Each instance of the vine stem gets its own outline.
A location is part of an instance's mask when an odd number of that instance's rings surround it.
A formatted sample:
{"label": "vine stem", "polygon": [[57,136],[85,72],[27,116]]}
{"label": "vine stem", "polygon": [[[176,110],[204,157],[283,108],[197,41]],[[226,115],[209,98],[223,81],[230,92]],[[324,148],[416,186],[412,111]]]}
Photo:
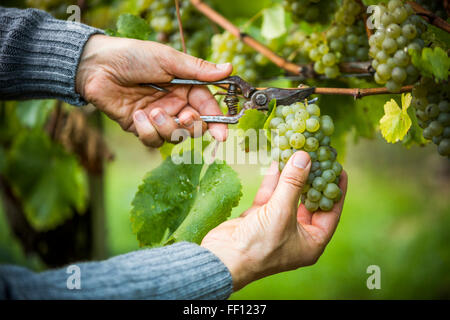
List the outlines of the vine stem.
{"label": "vine stem", "polygon": [[407,2],[413,9],[417,14],[427,19],[429,23],[449,33],[450,33],[450,24],[443,19],[437,16],[433,13],[427,10],[414,1],[407,1]]}
{"label": "vine stem", "polygon": [[179,30],[182,47],[184,53],[186,53],[187,52],[184,35],[182,22],[181,20],[180,9],[179,0],[175,0],[176,12],[177,19]]}
{"label": "vine stem", "polygon": [[[343,95],[348,95],[352,96],[357,99],[367,96],[373,95],[388,94],[393,94],[387,88],[384,87],[380,88],[316,88],[314,92],[316,94],[320,94]],[[411,92],[413,88],[413,85],[408,85],[402,87],[398,93]]]}
{"label": "vine stem", "polygon": [[[200,0],[190,0],[191,3],[205,16],[238,38],[243,42],[257,51],[266,57],[279,67],[294,75],[304,75],[307,77],[314,77],[315,73],[312,64],[302,65],[298,65],[288,61],[275,53],[269,48],[247,34],[241,32],[241,30],[220,14]],[[352,73],[368,73],[370,66],[370,62],[362,62],[358,63],[341,63],[339,66],[341,71],[345,73],[347,72]]]}

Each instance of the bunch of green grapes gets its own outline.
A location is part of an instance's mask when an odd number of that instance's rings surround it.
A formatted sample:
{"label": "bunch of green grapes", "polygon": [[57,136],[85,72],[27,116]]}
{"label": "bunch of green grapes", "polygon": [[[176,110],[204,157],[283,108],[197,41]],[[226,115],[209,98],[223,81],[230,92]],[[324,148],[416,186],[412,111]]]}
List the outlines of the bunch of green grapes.
{"label": "bunch of green grapes", "polygon": [[224,63],[231,62],[233,65],[233,74],[237,74],[247,81],[250,82],[256,81],[258,77],[258,69],[268,63],[268,59],[259,53],[255,52],[252,48],[248,46],[227,31],[226,31],[221,34],[215,34],[212,38],[212,53],[210,60],[215,63]]}
{"label": "bunch of green grapes", "polygon": [[332,51],[337,55],[341,54],[343,62],[354,61],[363,61],[368,59],[368,49],[369,47],[362,14],[363,8],[354,0],[344,0],[341,7],[336,12],[334,17],[333,24],[326,32],[327,40]]}
{"label": "bunch of green grapes", "polygon": [[296,31],[289,34],[286,41],[286,48],[283,52],[285,56],[292,55],[292,48],[301,48],[294,51],[297,55],[297,62],[303,62],[298,60],[306,57],[314,62],[314,69],[316,73],[323,74],[328,78],[334,78],[340,75],[338,64],[341,62],[354,61],[363,61],[368,59],[368,43],[363,20],[359,19],[362,13],[362,7],[353,0],[344,0],[342,5],[336,13],[331,27],[324,34],[320,33],[313,33],[307,36],[300,31]]}
{"label": "bunch of green grapes", "polygon": [[412,104],[415,108],[419,126],[423,129],[423,137],[437,145],[437,149],[440,155],[450,157],[450,103],[449,105],[450,89],[448,83],[445,83],[437,85],[432,79],[426,78],[422,78],[419,84],[414,87]]}
{"label": "bunch of green grapes", "polygon": [[364,61],[368,60],[369,45],[365,29],[363,20],[358,20],[351,25],[337,24],[332,27],[326,32],[328,44],[332,52],[341,57],[341,61],[345,62]]}
{"label": "bunch of green grapes", "polygon": [[342,192],[338,186],[339,182],[339,178],[342,171],[342,166],[336,159],[337,153],[335,149],[330,146],[330,138],[334,131],[334,124],[332,119],[327,115],[320,115],[320,108],[316,103],[305,104],[298,102],[288,106],[278,106],[275,111],[275,116],[270,122],[270,127],[273,133],[272,146],[272,156],[274,160],[279,162],[279,169],[282,170],[289,159],[296,151],[301,150],[308,152],[312,160],[311,169],[307,182],[303,190],[302,201],[307,209],[311,212],[317,211],[319,208],[324,211],[330,211],[335,202],[339,201],[342,196]]}
{"label": "bunch of green grapes", "polygon": [[292,19],[295,21],[301,21],[326,23],[329,22],[332,15],[336,8],[336,0],[329,1],[331,0],[284,0],[283,5],[287,12],[292,12]]}
{"label": "bunch of green grapes", "polygon": [[370,47],[369,54],[373,59],[372,66],[376,71],[374,78],[376,83],[383,84],[392,92],[398,92],[403,84],[415,83],[419,75],[418,71],[411,63],[411,58],[408,52],[409,49],[420,50],[424,47],[424,42],[420,37],[422,33],[426,30],[426,25],[420,17],[415,15],[413,10],[410,5],[404,3],[400,0],[390,0],[386,7],[384,3],[379,4],[374,12],[374,23],[376,30],[369,40]]}

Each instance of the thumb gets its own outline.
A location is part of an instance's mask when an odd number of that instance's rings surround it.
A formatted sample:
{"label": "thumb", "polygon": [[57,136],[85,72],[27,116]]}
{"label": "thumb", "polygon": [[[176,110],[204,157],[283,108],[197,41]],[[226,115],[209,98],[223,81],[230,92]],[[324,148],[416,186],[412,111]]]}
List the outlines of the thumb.
{"label": "thumb", "polygon": [[215,81],[220,80],[230,75],[233,69],[231,63],[215,64],[202,59],[191,56],[178,51],[174,50],[174,56],[166,71],[172,75],[184,79],[190,79],[202,81]]}
{"label": "thumb", "polygon": [[309,154],[303,151],[298,151],[290,158],[282,172],[277,186],[270,201],[275,201],[277,205],[289,206],[288,208],[294,207],[297,208],[300,196],[303,188],[306,183],[310,171],[311,163]]}

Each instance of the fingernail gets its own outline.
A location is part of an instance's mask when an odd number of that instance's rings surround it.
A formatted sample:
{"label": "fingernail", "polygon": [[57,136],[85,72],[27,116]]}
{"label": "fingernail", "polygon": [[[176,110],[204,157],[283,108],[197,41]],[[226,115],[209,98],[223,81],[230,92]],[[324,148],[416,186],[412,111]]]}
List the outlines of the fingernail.
{"label": "fingernail", "polygon": [[147,117],[144,111],[143,111],[140,110],[135,112],[135,117],[138,122],[143,122],[147,121]]}
{"label": "fingernail", "polygon": [[310,159],[306,152],[297,152],[294,154],[293,165],[296,167],[301,169],[305,169],[310,161]]}
{"label": "fingernail", "polygon": [[154,120],[156,124],[160,126],[164,124],[166,120],[165,117],[165,116],[162,112],[158,110],[154,110],[151,114],[152,119]]}
{"label": "fingernail", "polygon": [[216,67],[217,68],[221,70],[225,70],[229,68],[230,63],[224,63],[220,64],[217,64]]}

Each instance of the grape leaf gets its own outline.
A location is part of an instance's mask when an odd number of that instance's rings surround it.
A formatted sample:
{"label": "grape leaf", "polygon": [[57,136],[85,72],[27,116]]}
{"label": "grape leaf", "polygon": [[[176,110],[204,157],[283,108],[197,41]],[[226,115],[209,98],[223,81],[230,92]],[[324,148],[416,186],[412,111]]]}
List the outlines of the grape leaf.
{"label": "grape leaf", "polygon": [[241,194],[242,187],[237,174],[233,169],[224,163],[215,162],[209,166],[203,178],[200,183],[200,187],[193,205],[187,217],[173,234],[174,241],[190,241],[200,243],[204,236],[211,230],[223,222],[230,216],[232,208],[238,205]]}
{"label": "grape leaf", "polygon": [[29,128],[34,128],[41,127],[44,125],[48,115],[55,105],[56,100],[30,100],[28,101],[22,101],[17,103],[16,111],[17,117],[22,125]]}
{"label": "grape leaf", "polygon": [[141,245],[153,246],[164,245],[176,241],[192,241],[199,242],[210,229],[226,219],[235,205],[239,202],[241,186],[236,174],[230,167],[225,164],[213,163],[207,170],[204,177],[200,183],[200,174],[203,164],[182,164],[176,165],[169,156],[161,165],[147,175],[135,196],[132,205],[131,217],[132,229]]}
{"label": "grape leaf", "polygon": [[69,154],[58,144],[53,143],[45,132],[36,129],[31,131],[23,131],[15,140],[9,152],[5,171],[5,176],[13,188],[14,192],[23,202],[25,214],[29,222],[36,230],[45,231],[55,228],[71,217],[75,210],[80,213],[84,211],[87,197],[84,173],[74,156]]}
{"label": "grape leaf", "polygon": [[143,184],[140,185],[132,203],[131,219],[132,229],[141,245],[153,246],[163,244],[163,238],[171,235],[186,217],[193,203],[199,181],[202,165],[198,164],[181,164],[177,165],[172,161],[171,157],[167,157],[165,161],[158,167],[149,173],[144,179]]}
{"label": "grape leaf", "polygon": [[392,99],[386,102],[384,106],[385,114],[380,121],[380,129],[383,136],[387,142],[392,143],[402,140],[407,133],[411,126],[411,119],[408,114],[407,110],[411,103],[412,97],[410,93],[406,94],[402,94],[402,108],[399,107],[396,101]]}
{"label": "grape leaf", "polygon": [[253,129],[257,131],[257,133],[259,129],[263,129],[266,118],[266,115],[262,112],[255,109],[249,109],[244,112],[243,116],[239,119],[238,128],[239,129],[241,129],[245,131],[249,129]]}
{"label": "grape leaf", "polygon": [[148,40],[150,35],[151,31],[149,24],[143,19],[134,15],[127,13],[120,15],[117,22],[117,32],[119,36],[128,38],[132,38],[142,40]]}
{"label": "grape leaf", "polygon": [[419,69],[423,75],[429,77],[433,76],[439,80],[447,80],[448,78],[450,66],[450,59],[445,51],[439,47],[431,48],[426,47],[422,50],[421,54],[415,50],[409,50],[409,54],[411,55],[413,65]]}
{"label": "grape leaf", "polygon": [[272,39],[277,38],[286,33],[285,12],[283,6],[279,4],[274,5],[274,6],[267,8],[263,10],[263,19],[261,31],[262,35],[268,40]]}

